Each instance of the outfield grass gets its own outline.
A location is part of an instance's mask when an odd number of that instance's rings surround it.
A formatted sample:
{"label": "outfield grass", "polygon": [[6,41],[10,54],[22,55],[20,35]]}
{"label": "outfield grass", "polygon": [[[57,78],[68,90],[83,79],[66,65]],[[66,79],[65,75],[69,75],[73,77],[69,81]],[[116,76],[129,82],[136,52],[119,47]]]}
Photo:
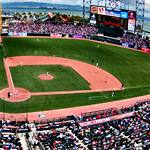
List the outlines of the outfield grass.
{"label": "outfield grass", "polygon": [[[104,44],[99,44],[101,47],[97,48],[98,43],[87,41],[82,40],[66,39],[47,39],[41,38],[38,42],[36,38],[4,38],[3,42],[4,46],[7,56],[24,56],[31,55],[52,56],[54,53],[56,57],[61,57],[73,59],[81,61],[91,64],[94,59],[94,66],[98,61],[99,67],[109,72],[119,79],[124,85],[127,89],[123,91],[116,91],[113,98],[110,97],[111,93],[112,92],[94,93],[75,94],[65,95],[38,96],[34,96],[29,99],[29,112],[43,110],[48,110],[87,105],[106,102],[128,98],[140,96],[149,94],[150,84],[149,76],[150,72],[150,62],[149,55],[141,52]],[[13,112],[17,113],[22,112],[26,112],[26,102],[15,103],[6,102],[6,112]],[[0,84],[0,89],[8,87],[5,70],[3,64],[2,58],[4,57],[3,52],[1,47],[0,52],[0,62],[1,64],[0,71],[2,71],[0,77],[2,84]],[[18,79],[15,74],[18,74],[18,69],[11,67],[11,71],[15,85],[16,86],[20,84],[26,87],[22,81],[23,80],[29,82],[33,79],[28,80],[28,76],[22,75],[22,79]],[[34,77],[36,75],[35,66],[28,66],[24,71],[20,71],[25,75],[26,69],[32,71]],[[84,83],[85,86],[81,87],[74,86],[69,85],[68,88],[84,88],[88,87],[88,83]],[[35,83],[32,82],[34,88],[36,88]],[[48,89],[43,86],[43,91]],[[3,105],[3,101],[1,99],[0,104]],[[0,111],[4,111],[1,107]]]}

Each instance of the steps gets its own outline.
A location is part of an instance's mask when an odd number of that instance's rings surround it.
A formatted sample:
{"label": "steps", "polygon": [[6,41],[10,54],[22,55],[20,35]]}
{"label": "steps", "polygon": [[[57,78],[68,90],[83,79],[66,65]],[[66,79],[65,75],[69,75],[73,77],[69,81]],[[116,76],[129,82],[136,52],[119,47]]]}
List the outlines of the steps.
{"label": "steps", "polygon": [[22,146],[23,150],[28,150],[27,141],[26,143],[25,135],[19,133],[18,135],[20,139]]}

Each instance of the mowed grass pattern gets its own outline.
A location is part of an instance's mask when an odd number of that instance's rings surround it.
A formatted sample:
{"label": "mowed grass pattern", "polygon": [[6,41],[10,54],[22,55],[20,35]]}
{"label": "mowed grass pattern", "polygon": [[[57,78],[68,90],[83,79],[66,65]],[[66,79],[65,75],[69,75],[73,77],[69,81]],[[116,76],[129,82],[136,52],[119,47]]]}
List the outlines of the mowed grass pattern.
{"label": "mowed grass pattern", "polygon": [[149,67],[150,69],[150,61],[149,56],[148,54],[137,51],[105,44],[99,44],[100,46],[101,47],[97,48],[98,43],[83,40],[69,39],[60,39],[44,38],[40,38],[38,42],[36,38],[9,38],[5,39],[4,37],[4,44],[7,56],[25,56],[30,55],[49,56],[53,56],[54,53],[56,57],[60,57],[73,59],[85,62],[91,64],[93,59],[94,61],[93,65],[96,65],[97,61],[99,63],[99,67],[109,72],[121,81],[124,85],[126,87],[145,86],[150,84],[149,76],[150,72]]}
{"label": "mowed grass pattern", "polygon": [[[38,65],[40,66],[35,65],[31,66],[27,66],[23,65],[24,66],[10,67],[10,69],[11,73],[15,88],[16,87],[21,87],[26,89],[30,91],[31,92],[47,92],[62,91],[66,91],[85,90],[90,90],[89,85],[90,85],[86,80],[70,67],[63,66],[59,65]],[[54,76],[54,79],[50,80],[41,80],[38,76],[41,74],[46,74],[47,72],[51,75]]]}
{"label": "mowed grass pattern", "polygon": [[[63,39],[43,38],[39,38],[39,42],[36,38],[18,38],[14,37],[12,38],[4,38],[3,41],[4,46],[7,56],[27,56],[31,55],[42,56],[53,56],[73,59],[84,62],[94,65],[98,62],[99,63],[99,67],[107,71],[119,79],[121,83],[123,83],[126,90],[119,91],[115,91],[114,96],[115,97],[111,97],[111,91],[107,92],[91,93],[60,95],[32,96],[29,100],[28,112],[32,112],[42,110],[48,110],[64,108],[72,107],[81,106],[113,101],[118,100],[140,96],[149,94],[150,86],[150,57],[147,53],[143,53],[139,51],[132,50],[121,47],[98,43],[90,41],[71,39]],[[38,76],[40,74],[35,72],[35,66],[23,66],[28,68],[26,71],[19,71],[18,67],[10,67],[15,86],[24,86],[28,90],[32,83],[31,81],[28,85],[22,85],[24,84],[22,80],[28,82],[29,75],[27,71],[30,71],[35,80],[36,77],[37,79],[34,81],[38,82]],[[27,102],[23,102],[15,103],[5,102],[5,111],[14,113],[25,112],[27,111]],[[0,47],[0,64],[0,91],[8,86],[3,60],[4,56],[2,47]],[[83,80],[84,83],[80,85],[74,84],[74,86],[79,86],[78,89],[86,88],[88,89],[89,84]],[[44,91],[49,88],[43,86],[35,87],[39,85],[34,83],[33,88],[42,88],[39,90]],[[0,104],[1,106],[0,111],[3,111],[3,107],[4,105],[3,100],[0,100]],[[76,89],[76,87],[72,87],[65,81],[68,88],[72,88]],[[44,69],[41,72],[41,75],[44,71],[46,73],[48,69]],[[94,99],[90,100],[89,97],[97,97]],[[21,74],[23,79],[19,79]],[[62,72],[65,73],[64,68]],[[95,62],[92,64],[92,60]],[[23,73],[28,75],[22,75]],[[32,88],[31,91],[35,91]],[[99,48],[96,46],[99,45]],[[30,69],[27,67],[31,67]]]}

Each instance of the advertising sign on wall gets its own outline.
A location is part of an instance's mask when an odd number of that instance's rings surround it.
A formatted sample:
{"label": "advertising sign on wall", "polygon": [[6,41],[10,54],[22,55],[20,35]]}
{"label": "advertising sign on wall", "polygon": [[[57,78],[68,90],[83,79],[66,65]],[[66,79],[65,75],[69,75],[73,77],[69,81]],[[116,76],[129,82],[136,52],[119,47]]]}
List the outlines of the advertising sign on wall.
{"label": "advertising sign on wall", "polygon": [[121,43],[121,46],[128,47],[130,47],[130,45],[126,43]]}
{"label": "advertising sign on wall", "polygon": [[141,51],[143,51],[149,53],[150,51],[150,49],[141,47]]}
{"label": "advertising sign on wall", "polygon": [[133,31],[135,30],[135,19],[129,19],[128,22],[128,30]]}
{"label": "advertising sign on wall", "polygon": [[62,35],[58,34],[51,34],[51,37],[62,37]]}
{"label": "advertising sign on wall", "polygon": [[114,120],[120,119],[132,116],[134,116],[134,113],[132,112],[128,113],[122,114],[121,115],[111,116],[107,118],[99,119],[90,121],[84,122],[79,123],[80,126],[83,127],[97,124],[108,122]]}
{"label": "advertising sign on wall", "polygon": [[128,12],[121,11],[120,16],[122,18],[128,19]]}
{"label": "advertising sign on wall", "polygon": [[14,33],[10,32],[9,31],[8,36],[27,36],[27,33]]}
{"label": "advertising sign on wall", "polygon": [[128,11],[128,19],[135,19],[136,17],[136,12],[132,11]]}
{"label": "advertising sign on wall", "polygon": [[98,7],[96,6],[91,6],[91,13],[96,13],[97,15],[98,11]]}
{"label": "advertising sign on wall", "polygon": [[120,12],[108,10],[105,10],[105,15],[117,17],[120,17]]}
{"label": "advertising sign on wall", "polygon": [[98,14],[105,15],[105,8],[103,7],[98,7]]}
{"label": "advertising sign on wall", "polygon": [[90,20],[91,25],[92,24],[96,24],[96,20]]}
{"label": "advertising sign on wall", "polygon": [[83,38],[83,35],[73,35],[73,38]]}

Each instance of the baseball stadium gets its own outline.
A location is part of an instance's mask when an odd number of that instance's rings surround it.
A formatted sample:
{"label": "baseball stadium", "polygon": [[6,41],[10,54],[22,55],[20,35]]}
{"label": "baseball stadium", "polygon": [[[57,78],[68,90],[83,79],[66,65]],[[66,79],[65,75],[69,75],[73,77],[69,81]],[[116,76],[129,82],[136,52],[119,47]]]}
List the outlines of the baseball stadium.
{"label": "baseball stadium", "polygon": [[[150,105],[150,82],[149,78],[150,72],[149,39],[135,31],[137,16],[135,11],[125,10],[116,11],[119,1],[114,1],[110,0],[110,6],[103,7],[90,4],[90,25],[73,25],[68,23],[69,16],[65,15],[61,16],[62,22],[53,23],[52,20],[56,17],[51,12],[31,23],[23,22],[19,21],[14,23],[9,23],[7,27],[3,23],[5,18],[1,17],[1,23],[0,60],[0,105],[1,133],[6,132],[7,134],[13,133],[26,141],[26,147],[21,144],[17,144],[20,146],[13,146],[17,149],[38,149],[42,150],[55,149],[67,150],[82,149],[100,150],[105,149],[150,149],[150,121],[149,117]],[[7,145],[4,143],[0,142],[0,147],[4,149],[8,149],[12,148],[11,142]],[[8,33],[3,33],[7,29]],[[112,7],[112,10],[107,8]]]}

